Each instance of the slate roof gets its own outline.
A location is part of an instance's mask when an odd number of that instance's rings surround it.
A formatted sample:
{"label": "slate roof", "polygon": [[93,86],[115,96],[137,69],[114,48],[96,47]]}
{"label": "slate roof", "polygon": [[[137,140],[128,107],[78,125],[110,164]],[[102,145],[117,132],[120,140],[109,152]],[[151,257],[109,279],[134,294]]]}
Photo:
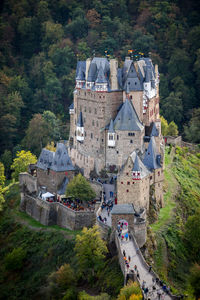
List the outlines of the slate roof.
{"label": "slate roof", "polygon": [[[77,80],[79,75],[84,77],[85,79],[86,65],[86,61],[78,61],[77,63],[76,74],[76,78]],[[80,78],[79,80],[81,80]]]}
{"label": "slate roof", "polygon": [[98,72],[97,78],[95,82],[98,83],[107,83],[107,81],[104,74],[103,68],[101,62],[100,65]]}
{"label": "slate roof", "polygon": [[77,122],[77,126],[82,127],[84,127],[83,122],[82,112],[80,112],[79,117]]}
{"label": "slate roof", "polygon": [[117,214],[134,214],[134,212],[135,212],[132,204],[116,204],[118,205],[114,205],[112,210],[111,213],[111,214],[115,215],[115,214],[119,215]]}
{"label": "slate roof", "polygon": [[128,87],[130,91],[141,91],[142,89],[142,83],[139,78],[135,68],[134,63],[132,60],[127,60],[129,61],[125,61],[123,73],[123,81],[125,91],[127,88]]}
{"label": "slate roof", "polygon": [[49,169],[60,172],[62,171],[66,171],[75,170],[75,169],[69,156],[68,153],[66,146],[62,143],[57,143],[56,152],[51,151],[44,148],[41,153],[37,162],[36,166],[41,169],[46,170],[49,168]]}
{"label": "slate roof", "polygon": [[140,177],[143,178],[150,174],[150,173],[146,166],[145,166],[136,152],[137,151],[133,151],[130,156],[131,156],[133,163],[134,163],[134,167],[133,167],[132,171],[140,171]]}
{"label": "slate roof", "polygon": [[126,100],[122,106],[116,117],[114,121],[114,128],[115,130],[134,131],[141,131],[145,128],[144,127],[139,120],[139,119],[135,110],[131,103],[127,98]]}
{"label": "slate roof", "polygon": [[60,195],[64,195],[66,190],[66,188],[69,182],[69,179],[66,177],[64,177],[63,181],[58,191],[56,192]]}
{"label": "slate roof", "polygon": [[114,124],[112,119],[111,119],[109,127],[108,132],[113,133],[114,131]]}
{"label": "slate roof", "polygon": [[145,154],[144,158],[143,163],[147,168],[151,170],[154,169],[155,169],[162,167],[158,164],[157,159],[158,154],[156,152],[156,146],[154,138],[154,136],[152,136],[149,143],[148,148]]}
{"label": "slate roof", "polygon": [[152,130],[150,136],[158,136],[159,134],[159,132],[157,128],[156,127],[155,123],[153,123]]}
{"label": "slate roof", "polygon": [[89,68],[87,80],[89,82],[95,82],[97,75],[97,67],[96,63],[92,63],[94,62],[92,61]]}
{"label": "slate roof", "polygon": [[73,101],[69,107],[69,109],[74,109],[74,104]]}

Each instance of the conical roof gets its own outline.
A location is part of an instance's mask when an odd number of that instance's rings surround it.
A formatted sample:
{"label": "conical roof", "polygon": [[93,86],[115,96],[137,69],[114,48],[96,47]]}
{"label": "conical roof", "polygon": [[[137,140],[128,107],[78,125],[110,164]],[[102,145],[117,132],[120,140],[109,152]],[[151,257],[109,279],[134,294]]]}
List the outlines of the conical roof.
{"label": "conical roof", "polygon": [[77,122],[77,126],[82,127],[83,127],[83,123],[82,112],[80,112],[79,117]]}
{"label": "conical roof", "polygon": [[113,133],[114,131],[114,124],[112,119],[111,119],[109,127],[108,132]]}
{"label": "conical roof", "polygon": [[145,156],[143,162],[147,168],[151,169],[155,169],[160,168],[160,167],[157,162],[156,157],[157,157],[156,150],[156,146],[155,141],[153,136],[152,136],[149,143],[148,148],[145,154]]}
{"label": "conical roof", "polygon": [[81,67],[79,67],[78,74],[76,78],[76,80],[85,80],[84,72],[83,71]]}
{"label": "conical roof", "polygon": [[139,164],[139,159],[137,153],[136,155],[134,163],[134,166],[132,170],[133,171],[141,171]]}
{"label": "conical roof", "polygon": [[103,68],[101,62],[100,65],[96,81],[94,82],[99,83],[107,83],[107,81],[104,74]]}
{"label": "conical roof", "polygon": [[145,128],[144,127],[140,121],[134,108],[130,101],[127,98],[126,100],[122,106],[116,117],[114,121],[114,128],[115,130],[134,131],[141,131]]}
{"label": "conical roof", "polygon": [[94,82],[96,79],[97,68],[96,63],[91,63],[89,68],[87,81],[90,82]]}
{"label": "conical roof", "polygon": [[156,127],[155,123],[153,123],[151,134],[150,136],[158,136],[159,134],[158,129]]}

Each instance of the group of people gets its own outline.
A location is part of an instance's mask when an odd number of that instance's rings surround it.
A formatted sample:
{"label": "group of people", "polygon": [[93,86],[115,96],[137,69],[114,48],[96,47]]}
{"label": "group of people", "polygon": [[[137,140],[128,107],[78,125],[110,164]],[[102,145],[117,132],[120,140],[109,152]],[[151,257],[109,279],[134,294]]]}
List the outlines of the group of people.
{"label": "group of people", "polygon": [[126,241],[128,241],[130,238],[130,236],[128,232],[128,223],[125,221],[119,221],[117,226],[118,236],[120,240],[121,238],[121,242]]}
{"label": "group of people", "polygon": [[[169,294],[170,290],[169,287],[166,286],[163,281],[156,277],[152,277],[152,284],[151,286],[147,286],[146,281],[143,280],[141,283],[140,279],[140,275],[138,269],[136,264],[133,269],[130,269],[130,272],[135,274],[135,275],[140,283],[145,297],[145,299],[150,300],[154,298],[151,298],[157,296],[157,298],[155,299],[163,300],[165,299],[165,295],[168,294]],[[128,258],[125,250],[123,250],[123,257],[127,271],[128,272],[130,265],[131,258],[128,254]],[[152,268],[152,266],[149,266],[149,270],[147,271],[151,272]]]}
{"label": "group of people", "polygon": [[58,202],[71,209],[76,211],[87,210],[93,210],[94,208],[95,202],[94,202],[95,200],[91,202],[83,203],[83,201],[79,199],[62,198],[58,197],[57,199],[57,203]]}

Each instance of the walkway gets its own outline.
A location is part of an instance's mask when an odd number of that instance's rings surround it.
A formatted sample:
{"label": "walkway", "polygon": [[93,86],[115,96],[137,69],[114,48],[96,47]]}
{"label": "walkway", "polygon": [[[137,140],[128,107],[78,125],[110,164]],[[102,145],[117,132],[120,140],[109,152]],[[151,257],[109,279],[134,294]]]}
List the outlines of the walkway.
{"label": "walkway", "polygon": [[[136,265],[140,276],[139,282],[142,287],[143,280],[144,281],[146,282],[145,287],[148,287],[149,291],[148,296],[146,299],[156,300],[161,299],[164,300],[169,300],[173,299],[172,297],[164,292],[163,291],[160,285],[153,283],[153,278],[155,281],[155,275],[150,272],[144,264],[139,254],[137,252],[136,254],[137,247],[135,243],[132,239],[130,240],[121,242],[121,240],[117,237],[118,238],[122,254],[125,249],[126,257],[127,258],[130,256],[131,259],[129,265],[129,272],[130,274],[130,270],[134,270],[134,266]],[[155,292],[152,290],[153,284],[156,288]],[[161,294],[160,298],[159,297],[157,293],[161,293]],[[125,277],[127,273],[128,272],[126,272]]]}

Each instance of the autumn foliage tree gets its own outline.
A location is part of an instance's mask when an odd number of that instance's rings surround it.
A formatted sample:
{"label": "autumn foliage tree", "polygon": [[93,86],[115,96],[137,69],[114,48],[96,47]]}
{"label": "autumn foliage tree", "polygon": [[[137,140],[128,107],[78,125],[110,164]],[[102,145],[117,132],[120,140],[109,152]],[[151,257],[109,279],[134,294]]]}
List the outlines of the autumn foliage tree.
{"label": "autumn foliage tree", "polygon": [[88,229],[84,227],[81,233],[82,234],[76,236],[76,240],[75,249],[76,255],[78,262],[78,270],[83,278],[87,278],[88,281],[94,280],[97,275],[98,270],[102,269],[104,264],[105,254],[108,252],[105,241],[102,240],[97,226],[93,226],[93,227]]}
{"label": "autumn foliage tree", "polygon": [[23,151],[17,152],[16,158],[14,160],[12,166],[11,164],[11,168],[13,171],[12,176],[17,182],[18,180],[19,174],[22,172],[27,172],[28,170],[28,166],[31,164],[35,164],[37,161],[37,157],[34,155],[29,151],[25,152],[27,151],[21,150]]}

